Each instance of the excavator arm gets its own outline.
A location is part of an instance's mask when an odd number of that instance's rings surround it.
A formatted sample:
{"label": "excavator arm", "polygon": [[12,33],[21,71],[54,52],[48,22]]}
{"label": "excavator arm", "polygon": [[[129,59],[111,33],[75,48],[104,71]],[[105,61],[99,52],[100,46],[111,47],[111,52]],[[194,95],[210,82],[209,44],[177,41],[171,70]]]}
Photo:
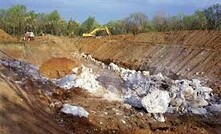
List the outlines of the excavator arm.
{"label": "excavator arm", "polygon": [[96,37],[96,33],[100,31],[106,31],[107,35],[111,35],[111,34],[108,28],[106,27],[100,27],[95,29],[89,33],[85,33],[84,32],[83,37]]}

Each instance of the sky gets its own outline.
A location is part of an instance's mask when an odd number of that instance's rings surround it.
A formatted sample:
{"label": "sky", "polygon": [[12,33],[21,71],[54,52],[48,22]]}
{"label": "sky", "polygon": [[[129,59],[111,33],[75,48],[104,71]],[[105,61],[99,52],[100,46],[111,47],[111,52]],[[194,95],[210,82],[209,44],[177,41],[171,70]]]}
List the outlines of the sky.
{"label": "sky", "polygon": [[39,13],[43,12],[48,13],[54,10],[58,10],[58,11],[65,20],[69,20],[71,18],[79,22],[83,22],[85,20],[90,16],[96,17],[96,20],[102,24],[104,24],[111,20],[115,20],[122,19],[128,16],[132,13],[137,12],[141,12],[147,15],[150,20],[155,14],[159,12],[169,16],[180,14],[189,14],[194,13],[195,10],[200,9],[204,9],[212,5],[217,3],[221,4],[221,0],[0,0],[0,8],[7,9],[13,5],[20,4],[25,5],[29,10],[33,10]]}

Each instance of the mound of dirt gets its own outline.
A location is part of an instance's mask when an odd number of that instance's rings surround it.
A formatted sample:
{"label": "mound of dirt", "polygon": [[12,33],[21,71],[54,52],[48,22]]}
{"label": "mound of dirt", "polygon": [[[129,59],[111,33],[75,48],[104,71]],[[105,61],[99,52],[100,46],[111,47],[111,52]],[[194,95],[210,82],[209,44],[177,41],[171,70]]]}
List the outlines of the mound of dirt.
{"label": "mound of dirt", "polygon": [[66,75],[71,73],[73,68],[81,66],[80,65],[80,63],[76,60],[72,60],[64,58],[53,58],[49,60],[42,64],[42,66],[40,68],[40,73],[44,76],[50,78],[60,78],[65,76]]}
{"label": "mound of dirt", "polygon": [[4,31],[1,29],[0,30],[0,41],[14,41],[16,40]]}

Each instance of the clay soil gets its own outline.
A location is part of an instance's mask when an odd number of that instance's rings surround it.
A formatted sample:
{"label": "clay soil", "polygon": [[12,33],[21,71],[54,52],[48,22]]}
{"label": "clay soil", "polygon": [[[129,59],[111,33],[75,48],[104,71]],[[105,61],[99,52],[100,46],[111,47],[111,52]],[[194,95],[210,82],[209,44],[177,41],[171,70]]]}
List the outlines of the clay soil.
{"label": "clay soil", "polygon": [[77,61],[72,60],[64,58],[53,58],[49,60],[44,63],[43,63],[39,69],[41,74],[46,77],[51,78],[60,78],[71,73],[73,68],[81,66],[79,65],[81,64]]}
{"label": "clay soil", "polygon": [[[79,88],[70,90],[63,90],[49,84],[44,86],[33,80],[27,78],[23,80],[23,84],[16,82],[21,80],[19,74],[14,73],[11,69],[0,66],[0,85],[1,89],[0,94],[0,133],[11,134],[21,134],[40,133],[44,134],[51,133],[55,134],[68,133],[88,134],[107,133],[131,134],[166,133],[189,133],[193,134],[206,133],[221,133],[221,114],[215,116],[201,117],[190,115],[181,116],[175,115],[165,114],[166,122],[162,123],[157,122],[147,113],[142,109],[137,109],[131,108],[119,102],[110,102],[101,98],[94,96]],[[125,35],[113,36],[102,38],[77,38],[57,37],[50,35],[40,37],[36,37],[34,41],[30,42],[4,43],[0,43],[1,57],[15,58],[21,60],[34,64],[41,68],[43,74],[50,75],[52,78],[57,77],[61,77],[69,73],[72,68],[81,64],[73,58],[74,53],[84,53],[92,55],[93,57],[106,63],[113,62],[121,66],[137,70],[149,70],[153,73],[161,72],[170,77],[175,79],[184,78],[196,78],[204,80],[210,87],[214,88],[216,95],[220,97],[221,87],[220,83],[221,79],[221,31],[184,31],[182,32],[154,33],[144,33],[136,36],[130,35]],[[79,118],[64,114],[60,112],[61,106],[65,103],[83,106],[89,113],[89,118]]]}
{"label": "clay soil", "polygon": [[11,36],[7,33],[1,29],[0,30],[0,42],[16,42],[17,40],[17,39]]}

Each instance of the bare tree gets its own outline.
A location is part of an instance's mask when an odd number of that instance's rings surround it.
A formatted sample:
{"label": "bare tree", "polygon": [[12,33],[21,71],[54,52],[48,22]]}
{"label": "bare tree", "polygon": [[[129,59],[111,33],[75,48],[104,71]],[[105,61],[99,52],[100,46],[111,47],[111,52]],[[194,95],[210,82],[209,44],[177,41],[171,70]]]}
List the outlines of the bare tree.
{"label": "bare tree", "polygon": [[139,12],[134,13],[130,14],[130,16],[125,19],[124,20],[125,26],[128,33],[133,33],[134,35],[139,33],[141,32],[145,32],[145,27],[148,21],[148,17],[144,14]]}
{"label": "bare tree", "polygon": [[155,29],[155,30],[160,31],[165,31],[167,27],[167,23],[166,25],[167,21],[167,19],[164,14],[165,13],[159,12],[154,16],[153,21],[153,22]]}

